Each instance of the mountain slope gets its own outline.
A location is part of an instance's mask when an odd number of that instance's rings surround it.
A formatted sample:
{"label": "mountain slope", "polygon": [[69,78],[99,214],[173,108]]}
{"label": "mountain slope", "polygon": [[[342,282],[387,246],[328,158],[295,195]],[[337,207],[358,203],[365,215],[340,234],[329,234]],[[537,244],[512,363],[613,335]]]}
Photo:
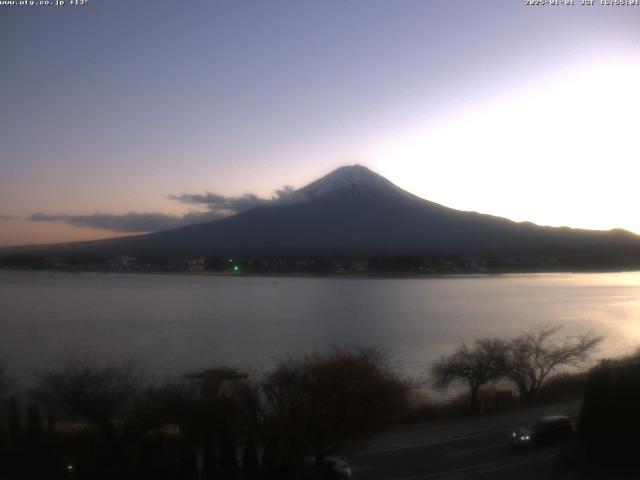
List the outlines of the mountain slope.
{"label": "mountain slope", "polygon": [[517,223],[499,217],[455,210],[420,198],[401,189],[384,178],[361,166],[350,166],[337,169],[326,176],[296,191],[287,201],[261,207],[220,220],[146,235],[41,248],[50,253],[84,255],[180,255],[341,254],[426,254],[531,255],[599,255],[640,256],[640,237],[621,230],[608,232],[542,227],[529,223]]}

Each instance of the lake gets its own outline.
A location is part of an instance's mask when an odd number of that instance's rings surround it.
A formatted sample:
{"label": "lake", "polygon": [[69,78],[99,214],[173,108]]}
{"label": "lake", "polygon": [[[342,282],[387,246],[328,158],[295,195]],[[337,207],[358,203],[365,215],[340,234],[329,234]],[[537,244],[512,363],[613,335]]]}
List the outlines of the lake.
{"label": "lake", "polygon": [[135,361],[141,369],[162,379],[209,366],[233,365],[257,375],[287,355],[327,350],[333,346],[370,346],[384,349],[401,372],[419,378],[434,358],[451,351],[458,343],[487,335],[510,336],[539,325],[558,324],[568,336],[589,331],[606,336],[596,356],[615,355],[630,352],[640,345],[640,273],[592,274],[543,274],[445,277],[412,279],[261,277],[235,277],[178,275],[62,273],[0,271],[0,357],[18,383],[29,382],[34,373],[60,364],[68,357]]}

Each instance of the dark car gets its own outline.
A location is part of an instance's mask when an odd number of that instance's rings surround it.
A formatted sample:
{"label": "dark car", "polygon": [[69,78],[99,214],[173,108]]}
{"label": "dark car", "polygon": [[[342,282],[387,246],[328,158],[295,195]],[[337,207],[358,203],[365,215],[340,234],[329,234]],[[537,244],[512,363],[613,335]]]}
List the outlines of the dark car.
{"label": "dark car", "polygon": [[572,438],[574,433],[574,423],[570,417],[562,415],[555,415],[542,418],[530,426],[520,428],[512,433],[512,444],[519,447],[534,446],[538,446],[545,445]]}

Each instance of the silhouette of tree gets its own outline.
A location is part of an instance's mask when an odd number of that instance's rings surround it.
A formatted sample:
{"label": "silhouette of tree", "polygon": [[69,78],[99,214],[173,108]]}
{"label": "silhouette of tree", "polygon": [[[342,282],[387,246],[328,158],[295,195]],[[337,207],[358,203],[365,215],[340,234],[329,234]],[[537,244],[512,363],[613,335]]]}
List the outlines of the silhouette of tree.
{"label": "silhouette of tree", "polygon": [[44,437],[44,428],[41,414],[38,405],[34,403],[29,403],[27,407],[26,436],[28,444],[32,446],[39,446],[42,444]]}
{"label": "silhouette of tree", "polygon": [[588,453],[592,460],[609,462],[617,466],[622,464],[638,466],[637,443],[634,438],[640,426],[640,411],[637,407],[640,403],[640,353],[615,360],[604,360],[590,370],[587,379],[582,407],[578,424],[580,437],[586,441]]}
{"label": "silhouette of tree", "polygon": [[1,472],[9,478],[18,478],[26,473],[24,469],[25,460],[24,437],[24,431],[18,403],[16,397],[10,397],[8,404],[8,430],[7,435],[6,456],[4,465],[0,465],[5,471]]}
{"label": "silhouette of tree", "polygon": [[[43,462],[45,466],[46,478],[53,480],[61,479],[66,477],[62,455],[60,439],[56,427],[56,420],[54,414],[50,412],[47,415],[46,424],[44,434],[44,442],[45,450]],[[44,478],[45,476],[40,477]]]}
{"label": "silhouette of tree", "polygon": [[52,412],[48,412],[47,416],[45,432],[45,435],[49,441],[53,441],[57,438],[56,418]]}
{"label": "silhouette of tree", "polygon": [[30,402],[27,406],[25,445],[25,455],[26,461],[23,470],[32,478],[43,478],[48,474],[47,467],[49,467],[45,453],[46,453],[44,442],[44,428],[39,408],[37,404]]}
{"label": "silhouette of tree", "polygon": [[22,443],[24,433],[18,403],[16,398],[12,397],[9,401],[9,424],[8,433],[9,441],[13,448],[19,448]]}
{"label": "silhouette of tree", "polygon": [[561,341],[556,341],[555,336],[562,327],[545,326],[531,332],[525,333],[512,340],[509,344],[507,359],[507,377],[514,382],[520,393],[521,400],[530,401],[535,399],[538,392],[550,375],[565,367],[583,365],[588,359],[590,354],[598,345],[602,341],[602,337],[586,334],[575,337],[566,337]]}
{"label": "silhouette of tree", "polygon": [[310,455],[320,459],[331,453],[340,452],[367,438],[380,424],[382,420],[392,416],[407,406],[407,385],[387,368],[383,357],[377,352],[370,350],[343,350],[337,349],[329,354],[309,356],[299,361],[289,360],[280,363],[268,377],[263,386],[265,416],[269,429],[277,438],[285,454],[289,468],[301,476],[305,469],[304,458]]}
{"label": "silhouette of tree", "polygon": [[261,480],[279,480],[278,459],[270,443],[266,443],[264,447],[262,455],[261,468]]}
{"label": "silhouette of tree", "polygon": [[182,439],[181,438],[180,447],[179,468],[180,480],[198,480],[198,470],[195,450],[189,441]]}
{"label": "silhouette of tree", "polygon": [[472,346],[468,347],[465,343],[461,344],[453,354],[441,358],[434,363],[431,370],[434,386],[439,389],[445,390],[453,383],[465,383],[470,389],[470,406],[472,411],[477,413],[480,409],[478,395],[480,387],[486,384],[500,379],[505,376],[507,361],[507,344],[501,340],[490,338],[475,340]]}
{"label": "silhouette of tree", "polygon": [[229,427],[226,426],[222,429],[220,455],[220,478],[224,480],[238,480],[240,472],[236,455],[236,448],[235,439],[233,433]]}
{"label": "silhouette of tree", "polygon": [[134,468],[132,460],[135,456],[133,451],[146,433],[155,427],[160,426],[166,417],[165,405],[158,400],[163,398],[155,388],[145,386],[131,366],[122,364],[107,364],[98,366],[93,364],[80,362],[67,365],[63,370],[46,372],[40,376],[38,385],[34,390],[35,397],[52,411],[71,419],[81,420],[97,428],[101,439],[85,444],[87,451],[83,451],[83,465],[78,465],[77,476],[82,468],[96,478],[125,478],[131,475]]}
{"label": "silhouette of tree", "polygon": [[205,435],[203,449],[202,480],[213,480],[219,478],[218,459],[213,431],[209,430]]}
{"label": "silhouette of tree", "polygon": [[99,366],[88,363],[75,363],[67,365],[62,371],[51,371],[40,376],[39,384],[35,390],[36,397],[43,403],[52,409],[71,416],[79,417],[92,423],[99,428],[107,440],[116,439],[120,430],[117,424],[126,414],[127,410],[140,390],[141,384],[132,367],[127,365],[108,364]]}
{"label": "silhouette of tree", "polygon": [[0,400],[3,400],[8,393],[12,382],[7,374],[5,365],[0,362]]}
{"label": "silhouette of tree", "polygon": [[242,480],[260,480],[260,469],[256,446],[253,439],[250,435],[247,439],[243,452],[242,461]]}

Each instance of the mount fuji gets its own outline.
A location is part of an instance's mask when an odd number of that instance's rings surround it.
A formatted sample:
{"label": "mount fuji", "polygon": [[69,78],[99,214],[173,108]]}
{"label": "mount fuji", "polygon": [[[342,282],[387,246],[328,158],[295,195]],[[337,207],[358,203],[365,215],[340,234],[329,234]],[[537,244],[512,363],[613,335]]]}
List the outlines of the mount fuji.
{"label": "mount fuji", "polygon": [[218,220],[137,236],[52,246],[39,246],[38,251],[55,254],[92,255],[322,255],[331,254],[380,255],[417,254],[590,256],[613,256],[640,260],[640,237],[624,230],[597,231],[537,226],[528,222],[515,222],[504,218],[452,209],[418,197],[400,188],[381,176],[362,166],[344,166],[290,194],[284,199]]}

